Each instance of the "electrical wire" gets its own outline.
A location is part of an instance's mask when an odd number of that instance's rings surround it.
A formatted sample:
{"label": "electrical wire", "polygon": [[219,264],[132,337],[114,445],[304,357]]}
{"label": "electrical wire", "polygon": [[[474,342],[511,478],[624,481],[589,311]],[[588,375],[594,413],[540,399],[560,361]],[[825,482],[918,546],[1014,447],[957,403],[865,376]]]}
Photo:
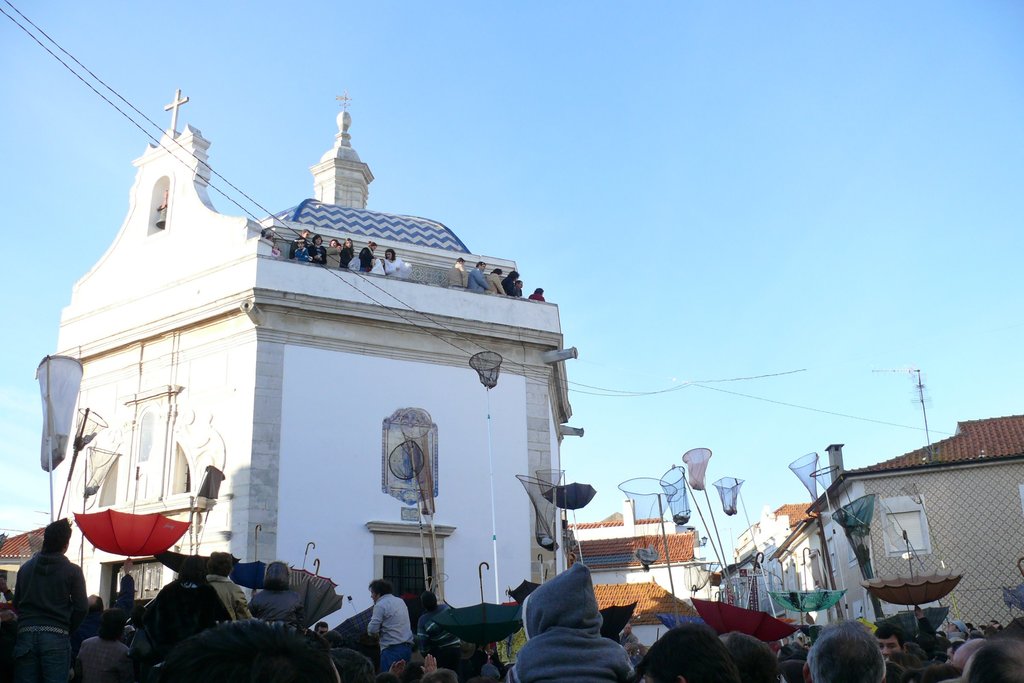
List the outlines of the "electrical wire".
{"label": "electrical wire", "polygon": [[[637,397],[664,394],[694,386],[761,401],[814,412],[890,426],[918,430],[922,428],[788,403],[709,386],[710,384],[753,380],[805,372],[806,368],[789,371],[742,377],[694,381],[690,381],[664,389],[649,391],[635,391],[605,388],[569,381],[568,385],[595,390],[590,392],[579,389],[567,389],[575,393],[609,397]],[[176,139],[175,132],[171,131],[170,140],[228,186],[262,211],[268,217],[261,219],[210,181],[206,184],[260,225],[267,219],[271,222],[271,230],[277,234],[276,222],[295,236],[300,234],[299,230],[289,225],[185,147]],[[107,103],[152,141],[191,171],[191,167],[121,108],[102,93],[9,13],[0,8],[1,12],[94,93]],[[163,129],[85,65],[24,14],[8,0],[3,1],[59,50],[154,128],[162,133]],[[386,304],[347,281],[339,272],[320,264],[340,281],[355,290],[378,306],[397,316],[417,329],[433,336],[463,354],[472,355],[470,351],[406,316],[402,310]],[[400,304],[411,313],[415,313],[459,339],[485,350],[489,350],[477,341],[469,338],[409,304],[377,284],[361,272],[349,271],[371,286]],[[527,365],[509,358],[506,362],[526,370]]]}
{"label": "electrical wire", "polygon": [[[728,390],[703,384],[693,383],[692,386],[732,395],[798,409],[850,419],[906,429],[924,431],[923,427],[919,427],[870,418],[832,411],[806,406]],[[937,432],[948,435],[952,435],[947,432]]]}

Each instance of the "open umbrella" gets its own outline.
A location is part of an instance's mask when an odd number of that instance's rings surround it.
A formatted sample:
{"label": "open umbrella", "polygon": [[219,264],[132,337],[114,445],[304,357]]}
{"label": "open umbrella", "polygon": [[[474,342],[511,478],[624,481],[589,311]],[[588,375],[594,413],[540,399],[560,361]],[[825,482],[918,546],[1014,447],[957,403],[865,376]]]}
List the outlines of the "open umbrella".
{"label": "open umbrella", "polygon": [[529,595],[535,590],[540,587],[540,584],[524,580],[514,589],[505,592],[517,603],[522,604]]}
{"label": "open umbrella", "polygon": [[466,607],[446,609],[434,617],[434,622],[466,642],[482,645],[501,640],[513,634],[522,627],[521,605],[501,605],[490,603],[482,603]]}
{"label": "open umbrella", "polygon": [[333,630],[346,639],[358,640],[367,634],[367,629],[372,616],[373,607],[370,607],[343,621]]}
{"label": "open umbrella", "polygon": [[304,609],[304,621],[303,626],[307,628],[324,617],[340,609],[343,605],[343,598],[334,591],[337,585],[327,577],[323,577],[302,569],[289,568],[289,588],[298,593]]}
{"label": "open umbrella", "polygon": [[635,602],[631,604],[622,606],[614,605],[605,608],[599,611],[602,617],[601,635],[612,640],[619,641],[619,636],[634,613],[637,603]]}
{"label": "open umbrella", "polygon": [[480,562],[478,568],[480,583],[481,603],[467,607],[446,609],[434,617],[434,622],[465,642],[482,645],[501,640],[517,632],[522,627],[521,604],[501,605],[483,602],[484,597],[482,573],[484,567],[491,568],[487,562]]}
{"label": "open umbrella", "polygon": [[660,622],[669,629],[686,624],[696,623],[697,624],[704,624],[704,619],[698,616],[664,614],[660,613],[656,615]]}
{"label": "open umbrella", "polygon": [[153,555],[165,552],[179,540],[189,528],[188,522],[172,520],[159,514],[137,515],[109,510],[97,513],[75,513],[75,520],[84,536],[99,550],[127,557]]}
{"label": "open umbrella", "polygon": [[763,612],[738,607],[721,602],[708,601],[692,598],[692,603],[705,622],[720,635],[731,632],[739,632],[749,635],[765,642],[771,642],[788,636],[796,631],[797,627],[777,619]]}
{"label": "open umbrella", "polygon": [[[180,572],[181,565],[183,561],[189,555],[172,551],[168,551],[160,553],[155,553],[154,558],[162,564],[176,573]],[[236,557],[232,556],[233,563],[236,567],[240,560]],[[197,556],[206,563],[209,559],[209,556]]]}
{"label": "open umbrella", "polygon": [[837,604],[845,594],[846,590],[837,590],[791,591],[769,591],[771,598],[788,609],[798,612],[809,612],[829,609]]}
{"label": "open umbrella", "polygon": [[[913,612],[909,611],[904,611],[876,621],[875,626],[886,624],[898,627],[901,631],[909,637],[917,635],[919,631],[918,621]],[[934,631],[947,619],[950,607],[930,607],[923,609],[924,617]]]}
{"label": "open umbrella", "polygon": [[239,562],[235,565],[229,577],[233,582],[240,586],[256,590],[260,590],[264,588],[264,578],[266,570],[266,564],[261,561],[254,561],[245,563]]}
{"label": "open umbrella", "polygon": [[885,602],[902,605],[920,605],[941,599],[951,592],[955,588],[962,578],[962,574],[956,575],[948,573],[908,577],[895,576],[889,577],[879,577],[861,582],[870,594]]}
{"label": "open umbrella", "polygon": [[591,502],[597,492],[590,484],[572,483],[565,485],[558,485],[543,491],[543,496],[561,509],[572,510],[581,509]]}

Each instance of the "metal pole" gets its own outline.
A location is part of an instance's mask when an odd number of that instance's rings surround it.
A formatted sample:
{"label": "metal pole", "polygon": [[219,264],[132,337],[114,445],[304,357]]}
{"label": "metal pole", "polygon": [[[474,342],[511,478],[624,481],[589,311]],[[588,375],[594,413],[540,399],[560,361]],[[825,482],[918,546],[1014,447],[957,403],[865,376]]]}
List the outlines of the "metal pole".
{"label": "metal pole", "polygon": [[498,555],[496,535],[496,514],[494,484],[494,471],[492,447],[491,424],[491,412],[489,396],[489,389],[487,389],[487,422],[488,452],[490,487],[492,528],[492,539],[494,570],[495,594],[495,600],[496,604],[500,604],[500,589],[498,565]]}
{"label": "metal pole", "polygon": [[677,627],[679,624],[678,597],[675,592],[670,553],[663,517],[664,511],[660,492],[657,496],[659,507],[659,525],[661,529],[668,573],[670,586],[673,598],[673,611]]}
{"label": "metal pole", "polygon": [[[693,502],[693,506],[697,511],[705,530],[710,534],[710,530],[697,503],[696,498],[685,476],[684,475],[683,480]],[[722,554],[716,546],[714,540],[709,536],[708,540],[711,542],[712,548],[722,568],[723,573],[727,574]]]}
{"label": "metal pole", "polygon": [[50,523],[55,522],[54,511],[53,474],[53,446],[52,442],[53,422],[53,408],[51,398],[50,362],[46,362],[46,369],[47,389],[46,393],[47,413],[47,423],[46,427],[47,441],[47,449],[49,470],[48,474],[49,480]]}
{"label": "metal pole", "polygon": [[[709,509],[709,514],[711,517],[713,526],[718,543],[724,555],[724,546],[721,540],[717,525],[706,487],[705,486],[704,493]],[[727,582],[727,589],[726,593],[728,599],[730,592],[731,579],[727,567],[723,562],[723,569]]]}

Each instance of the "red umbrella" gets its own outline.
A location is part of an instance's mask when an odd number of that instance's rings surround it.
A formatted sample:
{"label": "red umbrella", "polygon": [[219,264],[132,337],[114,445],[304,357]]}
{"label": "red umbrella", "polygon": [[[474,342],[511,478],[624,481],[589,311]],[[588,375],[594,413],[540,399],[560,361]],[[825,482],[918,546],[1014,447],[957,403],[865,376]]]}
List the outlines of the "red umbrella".
{"label": "red umbrella", "polygon": [[773,617],[764,612],[737,607],[726,603],[692,599],[692,603],[705,622],[720,635],[734,631],[752,636],[764,642],[771,642],[788,636],[795,632],[798,628]]}
{"label": "red umbrella", "polygon": [[114,554],[128,556],[138,556],[153,555],[166,551],[180,539],[189,528],[188,522],[175,521],[156,513],[144,515],[136,515],[108,510],[103,512],[87,514],[83,513],[75,513],[76,522],[85,537],[98,549]]}

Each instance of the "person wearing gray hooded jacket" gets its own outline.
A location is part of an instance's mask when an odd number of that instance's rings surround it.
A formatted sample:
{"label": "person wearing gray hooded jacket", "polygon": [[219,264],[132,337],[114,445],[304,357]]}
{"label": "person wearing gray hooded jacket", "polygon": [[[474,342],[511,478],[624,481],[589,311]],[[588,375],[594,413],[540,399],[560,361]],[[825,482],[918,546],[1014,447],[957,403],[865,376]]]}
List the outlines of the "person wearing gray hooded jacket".
{"label": "person wearing gray hooded jacket", "polygon": [[574,681],[578,683],[601,682],[607,681],[624,683],[630,680],[633,672],[625,650],[616,642],[600,635],[602,618],[599,612],[589,569],[578,562],[568,570],[536,589],[523,603],[522,616],[527,641],[517,656],[516,663],[507,680],[514,683],[534,683]]}

